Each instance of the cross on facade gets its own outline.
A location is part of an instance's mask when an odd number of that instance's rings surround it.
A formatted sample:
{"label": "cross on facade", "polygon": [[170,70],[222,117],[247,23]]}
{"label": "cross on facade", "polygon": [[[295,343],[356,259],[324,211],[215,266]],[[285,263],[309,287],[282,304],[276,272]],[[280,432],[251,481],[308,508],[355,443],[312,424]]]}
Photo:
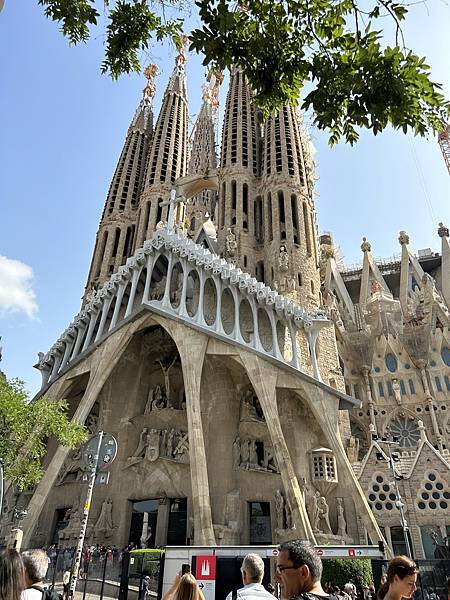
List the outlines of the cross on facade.
{"label": "cross on facade", "polygon": [[172,189],[170,193],[169,200],[161,202],[160,207],[169,206],[168,218],[167,225],[167,229],[170,234],[174,231],[175,217],[175,209],[176,205],[186,201],[185,200],[184,196],[180,196],[176,197],[176,189]]}

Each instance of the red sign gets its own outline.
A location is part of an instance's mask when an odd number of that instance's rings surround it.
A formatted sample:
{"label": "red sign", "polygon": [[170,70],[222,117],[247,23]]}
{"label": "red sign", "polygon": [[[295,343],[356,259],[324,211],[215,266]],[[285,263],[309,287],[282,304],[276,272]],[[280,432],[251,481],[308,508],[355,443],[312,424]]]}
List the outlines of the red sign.
{"label": "red sign", "polygon": [[354,548],[350,548],[349,547],[348,552],[349,557],[354,557],[356,556],[356,552]]}
{"label": "red sign", "polygon": [[196,558],[196,571],[195,575],[196,579],[201,581],[216,580],[216,555],[197,555]]}
{"label": "red sign", "polygon": [[316,551],[317,555],[322,556],[324,555],[324,550],[321,548],[320,548],[316,549]]}

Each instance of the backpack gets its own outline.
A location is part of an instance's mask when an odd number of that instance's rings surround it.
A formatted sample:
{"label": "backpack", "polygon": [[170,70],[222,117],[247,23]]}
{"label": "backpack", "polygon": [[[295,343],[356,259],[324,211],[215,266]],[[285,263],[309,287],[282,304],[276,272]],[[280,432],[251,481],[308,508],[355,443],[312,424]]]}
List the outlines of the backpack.
{"label": "backpack", "polygon": [[33,585],[30,589],[35,589],[41,592],[42,594],[42,600],[63,600],[63,595],[54,590],[55,589],[46,588],[40,587],[42,586]]}

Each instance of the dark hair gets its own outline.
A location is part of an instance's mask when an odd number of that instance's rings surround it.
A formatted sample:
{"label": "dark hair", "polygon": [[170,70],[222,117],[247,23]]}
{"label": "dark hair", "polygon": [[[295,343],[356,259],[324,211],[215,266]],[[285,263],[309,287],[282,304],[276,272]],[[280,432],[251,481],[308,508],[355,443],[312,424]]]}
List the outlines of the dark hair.
{"label": "dark hair", "polygon": [[279,546],[279,551],[287,553],[290,561],[293,563],[294,567],[299,567],[303,565],[307,565],[311,573],[313,583],[314,583],[320,580],[322,575],[322,561],[309,541],[301,540],[293,540],[295,541],[285,542]]}
{"label": "dark hair", "polygon": [[0,552],[0,600],[20,600],[21,593],[25,588],[25,573],[23,563],[19,553],[14,549],[6,549]]}
{"label": "dark hair", "polygon": [[397,576],[401,579],[418,573],[418,568],[414,561],[403,555],[399,555],[392,559],[389,564],[386,576],[387,578],[385,583],[380,588],[377,595],[378,600],[383,600],[389,589],[389,587],[393,581],[395,576]]}

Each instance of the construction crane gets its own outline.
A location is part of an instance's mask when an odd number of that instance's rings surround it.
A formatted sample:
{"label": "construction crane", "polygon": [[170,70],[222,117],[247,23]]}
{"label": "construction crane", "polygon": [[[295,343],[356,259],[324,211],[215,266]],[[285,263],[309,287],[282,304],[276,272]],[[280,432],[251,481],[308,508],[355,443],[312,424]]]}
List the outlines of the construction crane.
{"label": "construction crane", "polygon": [[450,175],[450,124],[447,124],[446,128],[438,134],[438,141],[449,173]]}

